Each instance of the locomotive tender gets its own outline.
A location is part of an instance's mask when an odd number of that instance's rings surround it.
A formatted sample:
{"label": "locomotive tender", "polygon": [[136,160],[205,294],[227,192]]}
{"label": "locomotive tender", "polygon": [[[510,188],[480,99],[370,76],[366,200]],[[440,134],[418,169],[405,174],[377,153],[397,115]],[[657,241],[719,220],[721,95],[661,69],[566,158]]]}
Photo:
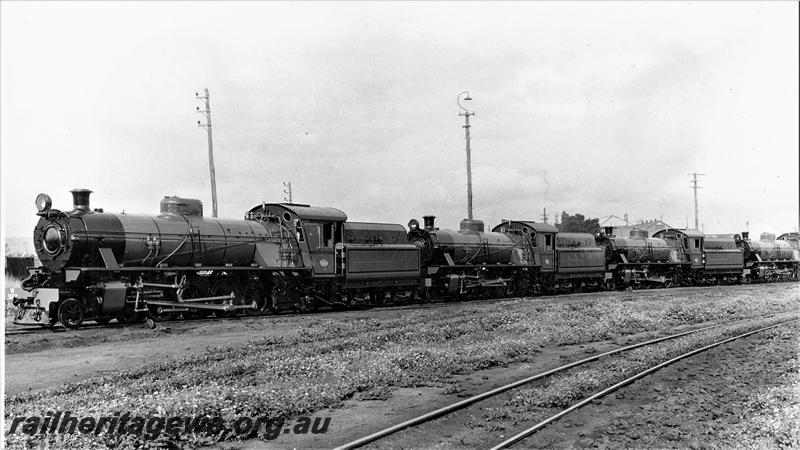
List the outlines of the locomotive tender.
{"label": "locomotive tender", "polygon": [[646,231],[633,229],[628,237],[614,237],[609,229],[597,234],[560,232],[553,225],[506,219],[486,233],[480,220],[463,220],[459,231],[435,228],[435,216],[424,216],[422,228],[415,218],[408,223],[408,231],[399,224],[350,222],[342,211],[334,208],[282,203],[263,203],[250,209],[243,220],[205,218],[200,200],[175,197],[162,198],[159,216],[113,214],[89,207],[90,190],[73,189],[73,210],[63,212],[52,208],[50,197],[42,193],[36,199],[39,221],[34,230],[34,245],[43,266],[32,269],[21,287],[29,293],[14,299],[16,323],[79,327],[83,321],[139,321],[145,314],[155,321],[176,317],[202,317],[212,313],[223,317],[240,312],[253,315],[290,309],[303,312],[324,305],[336,307],[443,298],[524,295],[578,290],[797,279],[800,272],[800,235],[793,233],[752,241],[747,234],[709,236],[695,230],[667,229],[649,237]]}

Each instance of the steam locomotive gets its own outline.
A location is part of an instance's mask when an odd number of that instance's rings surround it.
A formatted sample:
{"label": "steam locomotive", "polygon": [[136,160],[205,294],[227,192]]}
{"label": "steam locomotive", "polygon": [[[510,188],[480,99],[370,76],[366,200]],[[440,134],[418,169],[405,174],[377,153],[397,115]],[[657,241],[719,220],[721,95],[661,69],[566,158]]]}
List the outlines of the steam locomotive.
{"label": "steam locomotive", "polygon": [[133,322],[147,316],[154,320],[168,320],[181,313],[184,317],[227,316],[242,312],[251,316],[285,310],[308,311],[325,305],[335,308],[447,298],[494,297],[595,289],[797,279],[800,271],[800,234],[787,234],[774,239],[750,240],[748,234],[707,236],[697,231],[669,229],[648,237],[646,231],[634,230],[626,237],[614,237],[609,229],[597,234],[559,232],[554,226],[530,221],[504,220],[487,233],[481,220],[463,220],[458,231],[437,229],[434,216],[424,216],[422,225],[414,218],[408,224],[408,231],[400,224],[352,222],[339,209],[298,204],[261,203],[247,211],[243,220],[205,218],[200,200],[164,196],[157,216],[114,214],[90,208],[90,190],[75,189],[71,211],[54,210],[50,197],[41,193],[36,200],[39,221],[34,230],[34,244],[42,266],[30,269],[30,276],[21,283],[26,295],[14,299],[16,323],[79,327],[85,320]]}

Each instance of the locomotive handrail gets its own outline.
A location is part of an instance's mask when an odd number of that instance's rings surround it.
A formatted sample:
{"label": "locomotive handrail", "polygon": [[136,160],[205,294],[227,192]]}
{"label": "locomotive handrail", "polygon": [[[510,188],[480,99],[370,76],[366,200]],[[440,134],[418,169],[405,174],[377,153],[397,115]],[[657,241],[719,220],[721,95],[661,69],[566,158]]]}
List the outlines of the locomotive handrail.
{"label": "locomotive handrail", "polygon": [[[180,248],[182,248],[192,231],[192,226],[191,221],[187,215],[183,216],[187,223],[188,227],[186,233],[183,238],[180,244],[168,255],[155,265],[159,266],[174,255]],[[194,253],[194,250],[191,251]],[[216,206],[215,209],[216,211]]]}

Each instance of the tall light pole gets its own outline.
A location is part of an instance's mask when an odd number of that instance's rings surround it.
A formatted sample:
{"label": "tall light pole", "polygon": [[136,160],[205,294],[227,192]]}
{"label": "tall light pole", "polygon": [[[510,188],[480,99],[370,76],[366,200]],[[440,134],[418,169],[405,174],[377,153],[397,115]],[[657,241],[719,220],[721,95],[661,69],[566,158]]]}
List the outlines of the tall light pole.
{"label": "tall light pole", "polygon": [[706,175],[703,173],[689,173],[693,177],[691,181],[693,185],[689,186],[693,189],[694,193],[695,220],[695,230],[699,230],[698,208],[698,204],[697,189],[701,189],[703,188],[697,185],[698,181],[697,177]]}
{"label": "tall light pole", "polygon": [[213,157],[212,128],[210,106],[210,99],[209,90],[205,87],[203,97],[196,93],[196,98],[204,101],[204,109],[196,108],[198,113],[204,114],[207,119],[205,125],[198,120],[198,126],[207,129],[208,141],[208,152],[210,173],[212,196],[212,217],[217,217],[217,198]]}
{"label": "tall light pole", "polygon": [[470,128],[469,117],[476,114],[473,112],[469,112],[461,103],[461,99],[462,95],[466,94],[465,101],[471,101],[472,99],[468,91],[462,91],[457,98],[457,104],[464,112],[458,114],[465,117],[465,125],[462,127],[465,128],[466,152],[467,182],[468,204],[468,220],[472,221],[473,217],[472,196],[471,161],[470,138]]}
{"label": "tall light pole", "polygon": [[289,182],[283,182],[284,187],[284,191],[283,191],[285,195],[284,200],[291,204],[292,202],[293,204],[292,189],[292,185],[291,181],[287,181]]}

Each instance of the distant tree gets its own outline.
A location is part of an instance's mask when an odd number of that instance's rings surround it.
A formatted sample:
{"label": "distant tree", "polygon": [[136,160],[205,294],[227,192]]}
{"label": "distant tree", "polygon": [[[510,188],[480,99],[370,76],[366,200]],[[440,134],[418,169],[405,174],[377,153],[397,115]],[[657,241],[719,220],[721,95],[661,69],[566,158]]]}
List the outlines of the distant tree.
{"label": "distant tree", "polygon": [[595,218],[586,219],[582,214],[577,214],[571,215],[563,211],[562,211],[560,223],[556,225],[559,231],[570,232],[582,232],[594,234],[600,230],[599,219]]}

